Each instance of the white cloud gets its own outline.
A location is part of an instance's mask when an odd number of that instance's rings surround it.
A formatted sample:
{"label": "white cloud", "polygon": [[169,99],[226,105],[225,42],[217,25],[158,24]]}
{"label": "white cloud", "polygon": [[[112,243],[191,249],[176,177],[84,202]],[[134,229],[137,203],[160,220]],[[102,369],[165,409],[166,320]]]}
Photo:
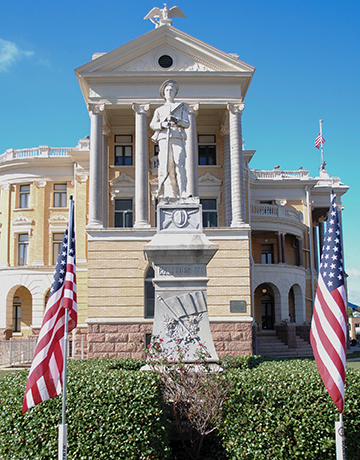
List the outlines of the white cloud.
{"label": "white cloud", "polygon": [[350,279],[352,280],[356,279],[360,279],[360,271],[356,269],[350,269],[346,270],[347,274],[348,274]]}
{"label": "white cloud", "polygon": [[0,72],[3,72],[9,70],[9,68],[24,57],[29,57],[35,54],[34,52],[26,51],[21,50],[15,43],[6,40],[0,39]]}

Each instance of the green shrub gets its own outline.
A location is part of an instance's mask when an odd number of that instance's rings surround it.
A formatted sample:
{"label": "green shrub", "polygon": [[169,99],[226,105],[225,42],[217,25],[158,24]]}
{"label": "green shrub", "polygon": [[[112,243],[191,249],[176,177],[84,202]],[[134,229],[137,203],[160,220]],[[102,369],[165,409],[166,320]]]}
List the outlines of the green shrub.
{"label": "green shrub", "polygon": [[[145,460],[155,458],[166,459],[169,455],[167,432],[167,421],[161,393],[159,377],[152,372],[140,372],[111,368],[118,362],[107,360],[88,360],[69,363],[67,394],[68,460],[121,459]],[[61,397],[57,397],[36,406],[22,415],[21,410],[27,376],[27,371],[6,375],[0,382],[0,457],[4,460],[39,460],[54,460],[57,456],[57,426],[61,421]]]}
{"label": "green shrub", "polygon": [[116,359],[112,360],[112,363],[110,367],[112,369],[117,369],[136,370],[140,370],[142,366],[146,365],[145,359],[123,358],[118,358],[120,359]]}
{"label": "green shrub", "polygon": [[[226,373],[232,384],[224,422],[221,428],[223,443],[230,459],[302,459],[335,459],[335,440],[334,423],[339,417],[336,407],[328,395],[320,378],[314,361],[304,360],[265,362],[255,369],[233,370]],[[359,460],[360,430],[360,409],[359,400],[360,374],[348,369],[346,383],[347,387],[344,417],[347,460]]]}
{"label": "green shrub", "polygon": [[239,369],[252,369],[256,367],[262,363],[266,361],[276,361],[277,358],[267,356],[257,355],[248,355],[242,356],[228,355],[220,358],[219,363],[224,370]]}

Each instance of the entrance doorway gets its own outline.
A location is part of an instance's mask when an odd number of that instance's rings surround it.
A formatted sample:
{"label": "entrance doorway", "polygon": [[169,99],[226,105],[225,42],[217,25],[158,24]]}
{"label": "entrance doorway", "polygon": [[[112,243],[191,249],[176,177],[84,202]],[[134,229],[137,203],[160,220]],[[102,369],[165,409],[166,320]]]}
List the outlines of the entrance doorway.
{"label": "entrance doorway", "polygon": [[274,301],[272,296],[266,293],[267,294],[262,295],[261,300],[261,304],[262,324],[262,329],[265,330],[274,329]]}

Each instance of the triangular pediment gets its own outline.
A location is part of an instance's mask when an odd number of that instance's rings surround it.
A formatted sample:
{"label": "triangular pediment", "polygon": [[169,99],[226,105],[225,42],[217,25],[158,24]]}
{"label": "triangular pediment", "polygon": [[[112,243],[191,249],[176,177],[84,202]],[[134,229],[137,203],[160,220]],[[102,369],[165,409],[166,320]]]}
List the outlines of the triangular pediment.
{"label": "triangular pediment", "polygon": [[[171,26],[162,26],[147,33],[107,53],[101,55],[90,62],[76,69],[77,75],[98,76],[140,73],[186,72],[222,72],[253,73],[254,67],[241,61],[235,56],[219,50]],[[172,66],[166,69],[161,67],[158,62],[159,56],[169,54],[173,60]]]}

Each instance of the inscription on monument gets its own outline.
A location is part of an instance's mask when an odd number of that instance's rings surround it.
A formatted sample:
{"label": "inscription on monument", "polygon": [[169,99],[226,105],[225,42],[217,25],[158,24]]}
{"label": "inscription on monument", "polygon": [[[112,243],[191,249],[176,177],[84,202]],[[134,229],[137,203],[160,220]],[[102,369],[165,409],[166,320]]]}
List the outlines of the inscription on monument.
{"label": "inscription on monument", "polygon": [[158,272],[159,276],[179,277],[196,276],[206,276],[206,267],[202,265],[162,265],[158,267]]}

